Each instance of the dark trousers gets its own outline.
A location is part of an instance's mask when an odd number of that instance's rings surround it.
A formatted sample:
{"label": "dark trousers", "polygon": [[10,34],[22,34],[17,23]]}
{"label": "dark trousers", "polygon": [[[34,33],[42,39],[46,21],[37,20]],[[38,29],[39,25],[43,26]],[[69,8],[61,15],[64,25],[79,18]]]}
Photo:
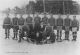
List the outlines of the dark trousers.
{"label": "dark trousers", "polygon": [[13,39],[16,38],[17,38],[18,30],[17,28],[19,27],[14,27],[16,28],[13,28],[14,35]]}
{"label": "dark trousers", "polygon": [[24,31],[23,30],[19,30],[19,41],[20,43],[22,38],[23,40],[24,35]]}
{"label": "dark trousers", "polygon": [[65,40],[69,40],[69,31],[65,31]]}
{"label": "dark trousers", "polygon": [[9,38],[10,33],[10,29],[5,29],[5,33],[6,37],[4,38]]}

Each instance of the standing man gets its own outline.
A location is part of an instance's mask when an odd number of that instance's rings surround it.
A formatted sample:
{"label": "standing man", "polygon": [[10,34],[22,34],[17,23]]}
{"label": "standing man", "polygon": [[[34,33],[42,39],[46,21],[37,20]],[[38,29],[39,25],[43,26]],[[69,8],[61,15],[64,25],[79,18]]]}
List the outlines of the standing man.
{"label": "standing man", "polygon": [[24,32],[22,28],[23,28],[24,24],[25,21],[23,17],[21,16],[23,16],[22,14],[18,20],[19,30],[19,42],[21,42],[21,38],[25,37],[24,36]]}
{"label": "standing man", "polygon": [[28,36],[28,41],[30,41],[33,37],[32,38],[33,26],[33,19],[30,15],[29,13],[28,16],[26,19],[26,24],[28,24],[24,27],[27,27],[23,30],[25,31],[25,29],[28,35],[27,38]]}
{"label": "standing man", "polygon": [[7,16],[4,20],[3,25],[4,30],[5,28],[5,36],[6,34],[5,39],[8,38],[9,38],[11,25],[11,19],[9,18],[9,14],[7,14]]}
{"label": "standing man", "polygon": [[34,19],[35,24],[34,27],[35,25],[34,31],[35,29],[36,39],[36,43],[39,44],[42,39],[42,36],[40,36],[40,30],[41,18],[40,19],[39,14],[35,14],[37,15]]}
{"label": "standing man", "polygon": [[68,17],[64,19],[64,23],[65,33],[65,40],[68,40],[69,42],[69,33],[71,25],[71,18],[70,20],[69,15],[66,16]]}
{"label": "standing man", "polygon": [[22,29],[22,28],[24,24],[25,19],[21,16],[23,16],[22,14],[18,20],[19,30]]}
{"label": "standing man", "polygon": [[54,19],[52,13],[51,16],[48,20],[48,23],[51,24],[49,25],[53,27],[53,33],[55,28],[56,22],[55,17]]}
{"label": "standing man", "polygon": [[38,14],[35,15],[37,15],[34,19],[35,24],[34,27],[35,25],[35,29],[36,33],[38,31],[40,31],[40,29],[41,19]]}
{"label": "standing man", "polygon": [[52,29],[51,33],[52,32],[51,34],[53,34],[49,37],[52,37],[50,39],[52,40],[53,39],[54,42],[55,40],[55,35],[54,31],[56,23],[55,18],[54,19],[52,13],[51,16],[48,20],[48,22],[52,28],[51,31]]}
{"label": "standing man", "polygon": [[29,27],[30,29],[30,33],[33,28],[33,21],[32,23],[33,19],[30,15],[29,13],[28,16],[26,19],[26,23]]}
{"label": "standing man", "polygon": [[71,24],[73,37],[72,41],[76,41],[77,35],[77,31],[79,31],[79,23],[77,19],[76,20],[76,16],[73,16],[72,24]]}
{"label": "standing man", "polygon": [[17,15],[16,13],[15,16],[12,20],[13,30],[14,35],[13,40],[16,38],[17,40],[17,36],[19,28]]}
{"label": "standing man", "polygon": [[60,17],[56,20],[57,24],[56,22],[57,28],[57,41],[60,42],[62,41],[61,36],[62,38],[62,32],[63,22],[63,18],[62,20],[61,15],[58,16]]}

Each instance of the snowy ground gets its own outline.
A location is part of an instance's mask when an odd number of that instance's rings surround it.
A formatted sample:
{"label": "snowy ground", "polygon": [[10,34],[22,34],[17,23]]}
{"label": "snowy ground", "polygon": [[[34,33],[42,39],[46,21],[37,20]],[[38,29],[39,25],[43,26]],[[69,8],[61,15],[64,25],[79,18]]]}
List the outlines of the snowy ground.
{"label": "snowy ground", "polygon": [[[39,45],[28,43],[25,41],[20,42],[22,43],[18,43],[17,40],[12,40],[11,38],[9,39],[4,40],[6,39],[4,39],[5,35],[4,34],[4,30],[2,28],[2,23],[3,19],[0,19],[0,55],[80,55],[80,51],[79,53],[80,49],[80,39],[79,34],[80,36],[80,30],[78,33],[78,37],[76,42],[69,41],[68,43],[68,41],[64,41],[59,43],[60,42],[56,42],[52,44]],[[9,36],[13,37],[13,35],[12,34]],[[70,40],[72,37],[73,36],[70,36]],[[3,18],[2,16],[1,18]],[[12,33],[12,31],[10,32]],[[63,36],[64,38],[64,35]]]}

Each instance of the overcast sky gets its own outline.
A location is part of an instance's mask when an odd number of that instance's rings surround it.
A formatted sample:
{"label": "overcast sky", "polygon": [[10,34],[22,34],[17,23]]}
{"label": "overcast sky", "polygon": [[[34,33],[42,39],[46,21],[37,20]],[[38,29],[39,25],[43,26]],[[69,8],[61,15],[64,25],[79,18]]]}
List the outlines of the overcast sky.
{"label": "overcast sky", "polygon": [[23,5],[28,4],[29,0],[0,0],[0,10],[3,10],[7,8],[8,7],[12,8],[16,6],[20,6],[19,7]]}
{"label": "overcast sky", "polygon": [[[7,8],[8,7],[12,8],[16,6],[20,6],[19,7],[23,5],[28,4],[29,0],[0,0],[0,10],[3,10]],[[77,1],[79,4],[80,2],[80,0],[74,0]]]}

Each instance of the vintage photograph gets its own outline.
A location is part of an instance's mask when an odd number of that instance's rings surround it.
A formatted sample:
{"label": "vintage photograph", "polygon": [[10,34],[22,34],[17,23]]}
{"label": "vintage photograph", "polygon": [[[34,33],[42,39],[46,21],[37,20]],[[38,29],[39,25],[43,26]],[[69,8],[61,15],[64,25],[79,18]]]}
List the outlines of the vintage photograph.
{"label": "vintage photograph", "polygon": [[79,37],[80,33],[80,0],[0,0],[0,55],[80,55],[80,35]]}

